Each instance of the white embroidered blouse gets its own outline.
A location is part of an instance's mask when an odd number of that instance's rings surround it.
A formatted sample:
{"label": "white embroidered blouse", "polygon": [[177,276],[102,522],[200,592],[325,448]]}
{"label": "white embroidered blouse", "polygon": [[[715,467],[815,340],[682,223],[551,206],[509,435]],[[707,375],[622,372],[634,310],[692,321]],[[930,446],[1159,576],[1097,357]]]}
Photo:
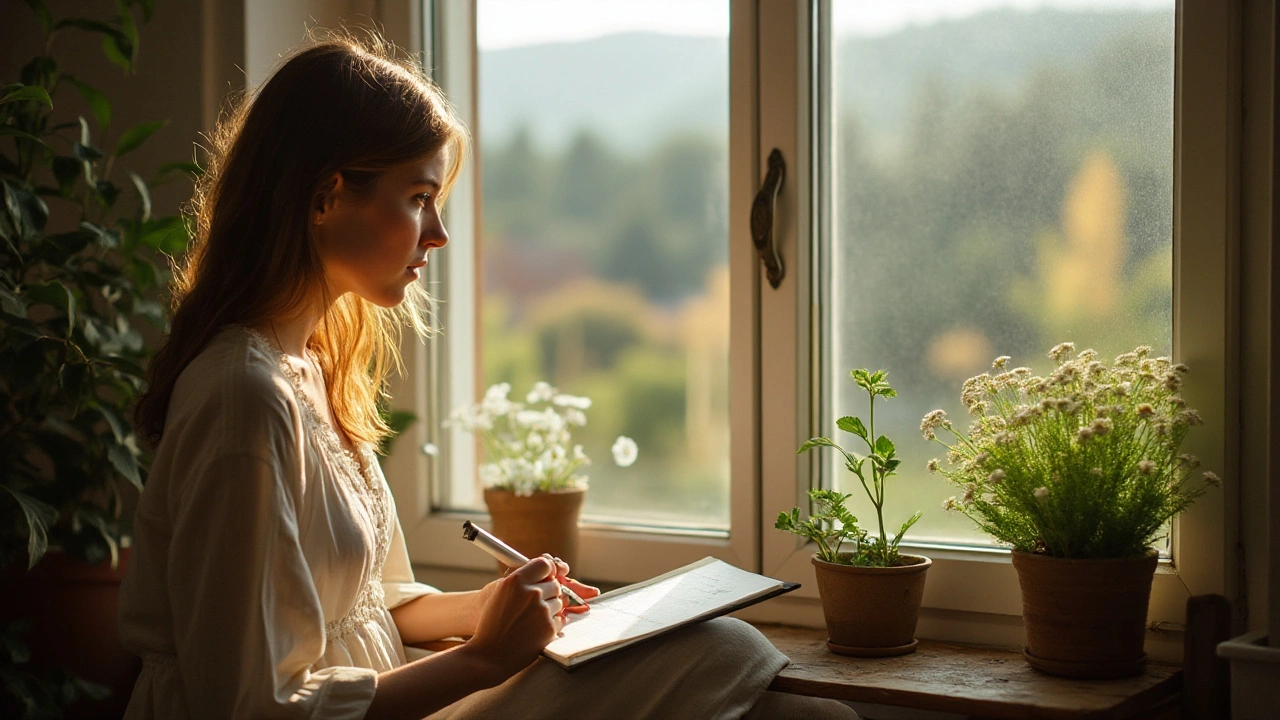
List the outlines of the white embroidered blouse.
{"label": "white embroidered blouse", "polygon": [[404,648],[388,609],[437,590],[415,582],[391,495],[371,449],[348,452],[308,399],[286,358],[255,331],[234,325],[223,329],[183,372],[173,392],[164,433],[136,513],[133,550],[120,595],[119,631],[125,646],[145,660],[126,718],[361,718],[372,699],[376,674],[405,663]]}

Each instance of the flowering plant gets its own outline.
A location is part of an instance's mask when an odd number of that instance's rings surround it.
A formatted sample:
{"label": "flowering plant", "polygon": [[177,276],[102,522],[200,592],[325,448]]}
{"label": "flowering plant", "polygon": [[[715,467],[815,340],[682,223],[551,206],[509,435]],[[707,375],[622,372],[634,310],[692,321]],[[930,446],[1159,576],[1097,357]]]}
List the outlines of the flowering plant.
{"label": "flowering plant", "polygon": [[[866,456],[846,450],[827,437],[812,438],[801,445],[796,454],[821,446],[833,447],[843,455],[847,468],[858,478],[876,510],[879,535],[868,538],[868,532],[857,525],[857,518],[848,511],[843,503],[852,496],[829,490],[810,490],[809,495],[814,507],[808,520],[800,521],[798,508],[779,513],[774,528],[814,540],[818,545],[818,556],[822,561],[846,565],[888,567],[900,564],[898,546],[906,531],[922,517],[923,511],[917,512],[904,522],[897,534],[890,538],[885,529],[883,514],[886,478],[894,475],[901,461],[896,457],[896,447],[886,436],[875,436],[874,408],[876,397],[894,398],[898,393],[885,381],[886,371],[851,370],[852,378],[869,394],[869,421],[866,425],[857,417],[842,417],[836,423],[838,428],[862,438],[869,451]],[[850,542],[854,549],[849,553],[840,553],[840,547],[844,542]]]}
{"label": "flowering plant", "polygon": [[[479,474],[484,488],[507,490],[519,495],[588,487],[588,477],[578,471],[591,462],[580,444],[572,444],[571,429],[587,423],[585,412],[592,405],[589,398],[561,393],[546,382],[537,382],[522,403],[508,399],[511,388],[508,383],[496,384],[488,388],[482,402],[459,407],[451,413],[446,425],[460,428],[476,435],[481,439],[488,461],[480,466]],[[619,436],[611,449],[616,465],[627,467],[634,463],[638,453],[636,443],[628,437]]]}
{"label": "flowering plant", "polygon": [[[947,447],[947,469],[931,459],[927,466],[964,490],[962,498],[949,497],[943,507],[964,513],[993,538],[1018,550],[1068,558],[1130,558],[1145,555],[1168,521],[1185,509],[1210,485],[1221,484],[1216,474],[1206,471],[1199,482],[1187,481],[1200,460],[1178,450],[1188,429],[1203,422],[1178,393],[1188,368],[1165,357],[1150,357],[1151,348],[1144,346],[1118,356],[1110,368],[1090,348],[1069,359],[1075,345],[1063,342],[1048,353],[1058,366],[1049,377],[1037,377],[1025,366],[1006,370],[1007,355],[995,359],[992,370],[965,381],[961,400],[975,418],[966,435],[956,431],[941,409],[927,414],[920,425],[925,438]],[[940,427],[955,438],[950,445],[935,435]]]}

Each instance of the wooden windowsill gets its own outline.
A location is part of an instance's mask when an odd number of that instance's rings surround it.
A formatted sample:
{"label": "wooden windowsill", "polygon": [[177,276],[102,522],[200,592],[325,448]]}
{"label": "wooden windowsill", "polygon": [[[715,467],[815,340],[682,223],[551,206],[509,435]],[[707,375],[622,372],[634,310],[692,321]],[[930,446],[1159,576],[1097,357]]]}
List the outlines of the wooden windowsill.
{"label": "wooden windowsill", "polygon": [[1031,669],[1019,652],[921,640],[915,653],[895,658],[861,659],[833,654],[826,649],[826,634],[823,630],[761,624],[757,626],[792,663],[772,683],[770,690],[851,701],[961,714],[980,718],[1115,719],[1142,717],[1175,701],[1181,688],[1181,669],[1176,666],[1149,662],[1144,675],[1116,680],[1074,680],[1052,677]]}

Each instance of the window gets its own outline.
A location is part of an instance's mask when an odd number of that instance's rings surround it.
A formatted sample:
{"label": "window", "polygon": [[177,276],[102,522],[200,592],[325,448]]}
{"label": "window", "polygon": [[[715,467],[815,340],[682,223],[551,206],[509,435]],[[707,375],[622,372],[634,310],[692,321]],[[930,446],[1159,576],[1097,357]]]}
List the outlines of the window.
{"label": "window", "polygon": [[[929,518],[909,540],[933,557],[920,632],[931,637],[1017,643],[1019,596],[1007,555],[939,508],[949,491],[920,472],[932,451],[916,430],[923,412],[955,401],[961,381],[1003,353],[1033,367],[1051,344],[1067,337],[1110,354],[1146,342],[1192,366],[1185,395],[1207,420],[1187,448],[1228,473],[1227,314],[1233,217],[1227,201],[1235,137],[1229,92],[1236,67],[1227,38],[1231,9],[1201,0],[883,3],[840,0],[682,3],[650,15],[716,29],[703,54],[680,55],[680,72],[662,70],[669,50],[689,38],[599,41],[578,35],[600,4],[535,3],[547,17],[560,17],[557,51],[577,58],[564,71],[531,74],[532,50],[495,38],[502,23],[534,30],[501,0],[436,3],[426,17],[436,74],[477,135],[477,159],[446,208],[454,244],[433,263],[445,334],[425,348],[408,347],[411,368],[396,397],[413,399],[422,419],[403,446],[429,445],[435,455],[398,451],[389,464],[414,561],[488,570],[488,558],[457,549],[457,518],[478,512],[472,441],[440,431],[441,415],[501,378],[524,390],[533,366],[569,390],[593,395],[602,437],[628,426],[618,388],[628,372],[681,365],[684,399],[664,406],[682,432],[640,444],[658,477],[598,474],[608,451],[597,447],[581,574],[604,581],[637,580],[707,554],[786,579],[810,580],[809,549],[771,527],[778,511],[800,504],[810,484],[842,481],[813,454],[794,454],[804,438],[830,433],[836,413],[864,412],[845,377],[852,366],[885,367],[901,394],[886,432],[911,453],[888,506],[904,517],[919,506]],[[1152,597],[1152,621],[1181,621],[1186,596],[1225,588],[1223,498],[1208,495],[1181,519]],[[749,209],[775,147],[788,163],[773,228],[787,273],[777,290],[768,285],[750,238]],[[718,334],[705,366],[717,382],[698,389],[690,350],[672,350],[673,319],[697,300]],[[631,362],[588,339],[584,318],[621,309],[643,319],[627,334]],[[616,61],[628,47],[644,58],[680,111],[645,108],[649,77],[624,74]],[[815,603],[793,599],[760,607],[775,619],[819,623]],[[712,493],[681,495],[643,483],[673,482],[680,465],[717,487]],[[626,254],[674,238],[675,254]],[[651,201],[661,217],[637,221],[626,212]],[[644,504],[619,492],[630,483],[643,487]],[[729,120],[686,124],[699,111]],[[638,129],[627,142],[612,133],[627,124]],[[612,195],[619,176],[632,204]],[[641,263],[673,263],[652,276]],[[656,29],[624,22],[609,31]],[[795,597],[817,597],[811,581]],[[554,106],[520,114],[538,100]]]}

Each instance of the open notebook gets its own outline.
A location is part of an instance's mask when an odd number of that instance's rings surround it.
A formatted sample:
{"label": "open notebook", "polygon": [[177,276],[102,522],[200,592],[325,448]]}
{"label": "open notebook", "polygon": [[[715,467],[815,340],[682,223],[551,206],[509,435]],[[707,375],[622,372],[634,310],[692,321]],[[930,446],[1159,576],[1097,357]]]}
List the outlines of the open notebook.
{"label": "open notebook", "polygon": [[552,641],[543,651],[544,656],[568,669],[633,644],[683,626],[722,615],[798,588],[797,583],[787,583],[742,570],[712,557],[707,558],[648,580],[605,593],[589,601],[590,609],[586,614],[572,615],[561,636]]}

